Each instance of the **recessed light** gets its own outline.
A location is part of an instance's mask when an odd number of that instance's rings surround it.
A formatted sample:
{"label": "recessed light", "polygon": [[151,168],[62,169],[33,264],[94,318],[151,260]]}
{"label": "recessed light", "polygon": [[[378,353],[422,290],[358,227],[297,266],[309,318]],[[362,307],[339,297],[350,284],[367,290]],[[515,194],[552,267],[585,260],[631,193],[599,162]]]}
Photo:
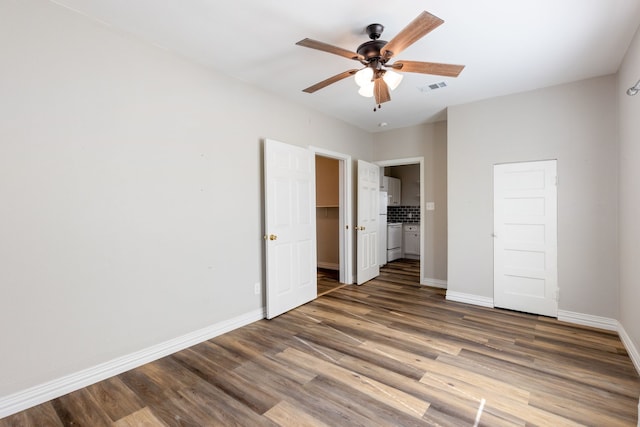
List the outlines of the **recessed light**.
{"label": "recessed light", "polygon": [[380,122],[379,124],[378,122],[378,127],[385,127],[389,124],[385,122]]}

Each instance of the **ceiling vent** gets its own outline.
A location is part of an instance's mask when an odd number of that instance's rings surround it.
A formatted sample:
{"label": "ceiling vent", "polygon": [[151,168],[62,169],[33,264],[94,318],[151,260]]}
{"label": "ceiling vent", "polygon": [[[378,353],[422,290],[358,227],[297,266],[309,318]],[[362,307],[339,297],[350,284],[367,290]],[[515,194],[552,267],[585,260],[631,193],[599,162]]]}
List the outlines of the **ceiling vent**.
{"label": "ceiling vent", "polygon": [[423,92],[427,92],[441,88],[443,88],[447,86],[448,85],[444,82],[438,82],[440,83],[435,83],[426,85],[418,88],[419,90]]}

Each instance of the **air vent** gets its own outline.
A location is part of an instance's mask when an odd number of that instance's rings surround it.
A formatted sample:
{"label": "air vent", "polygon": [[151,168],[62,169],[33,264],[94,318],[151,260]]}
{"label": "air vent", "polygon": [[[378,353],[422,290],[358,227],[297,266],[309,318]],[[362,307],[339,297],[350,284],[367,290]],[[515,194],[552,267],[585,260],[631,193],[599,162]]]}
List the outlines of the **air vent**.
{"label": "air vent", "polygon": [[426,92],[446,87],[448,85],[444,82],[438,82],[440,83],[435,83],[426,85],[418,88],[421,92]]}

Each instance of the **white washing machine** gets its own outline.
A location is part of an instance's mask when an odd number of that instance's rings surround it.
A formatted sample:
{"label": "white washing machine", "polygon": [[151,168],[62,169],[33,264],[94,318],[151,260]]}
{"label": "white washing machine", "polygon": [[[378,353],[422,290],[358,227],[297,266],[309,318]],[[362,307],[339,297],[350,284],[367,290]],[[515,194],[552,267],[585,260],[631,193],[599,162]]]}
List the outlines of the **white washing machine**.
{"label": "white washing machine", "polygon": [[403,235],[402,223],[387,223],[387,260],[388,262],[396,260],[402,258],[402,233]]}

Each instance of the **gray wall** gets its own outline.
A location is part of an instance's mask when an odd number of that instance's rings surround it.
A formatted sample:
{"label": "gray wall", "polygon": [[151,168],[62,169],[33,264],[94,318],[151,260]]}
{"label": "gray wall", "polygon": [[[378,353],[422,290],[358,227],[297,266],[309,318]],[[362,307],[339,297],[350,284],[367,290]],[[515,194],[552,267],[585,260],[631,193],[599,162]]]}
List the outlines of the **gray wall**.
{"label": "gray wall", "polygon": [[619,314],[617,221],[618,215],[618,153],[617,149],[618,131],[615,76],[607,76],[539,90],[452,107],[448,111],[449,251],[449,272],[448,291],[493,298],[493,212],[492,166],[497,163],[553,159],[558,159],[558,271],[560,295],[559,308],[568,311],[617,319]]}
{"label": "gray wall", "polygon": [[399,159],[414,157],[424,157],[424,171],[425,199],[422,204],[422,210],[427,201],[434,201],[437,208],[433,211],[424,211],[424,224],[425,270],[423,274],[423,280],[435,279],[443,282],[447,282],[447,122],[438,122],[373,134],[373,155],[375,161]]}
{"label": "gray wall", "polygon": [[0,397],[151,346],[210,325],[263,309],[263,297],[254,294],[254,283],[263,281],[262,139],[267,137],[302,146],[313,145],[370,161],[372,135],[200,67],[173,54],[114,31],[46,0],[0,1],[0,263]]}
{"label": "gray wall", "polygon": [[[640,350],[640,311],[638,307],[640,300],[640,266],[638,248],[640,244],[640,129],[638,121],[640,114],[640,94],[630,97],[625,94],[626,90],[640,79],[640,30],[636,34],[625,58],[619,73],[619,86],[617,92],[619,99],[618,105],[620,117],[620,153],[619,192],[620,196],[619,223],[620,243],[619,241],[620,263],[620,321],[637,350]],[[640,365],[635,366],[640,372]]]}

